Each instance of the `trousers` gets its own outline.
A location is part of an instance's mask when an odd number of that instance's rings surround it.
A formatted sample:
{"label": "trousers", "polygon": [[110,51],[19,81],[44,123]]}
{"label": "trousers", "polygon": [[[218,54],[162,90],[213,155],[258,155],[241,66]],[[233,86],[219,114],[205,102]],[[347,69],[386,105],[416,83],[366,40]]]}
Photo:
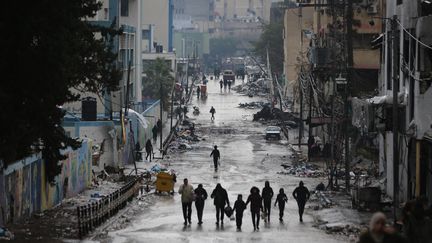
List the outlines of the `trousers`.
{"label": "trousers", "polygon": [[185,202],[187,203],[182,203],[182,207],[183,215],[185,222],[187,221],[191,222],[192,206],[192,202]]}

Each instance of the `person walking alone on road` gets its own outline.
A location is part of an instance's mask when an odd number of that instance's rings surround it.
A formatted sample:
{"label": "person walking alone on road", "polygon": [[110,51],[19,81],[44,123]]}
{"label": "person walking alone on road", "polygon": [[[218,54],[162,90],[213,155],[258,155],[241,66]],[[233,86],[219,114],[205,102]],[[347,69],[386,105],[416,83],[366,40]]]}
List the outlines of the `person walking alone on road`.
{"label": "person walking alone on road", "polygon": [[228,83],[229,92],[231,90],[231,86],[232,82],[233,81],[229,80]]}
{"label": "person walking alone on road", "polygon": [[230,204],[227,192],[221,185],[222,184],[218,183],[212,193],[210,197],[214,199],[214,204],[216,208],[216,225],[220,225],[219,224],[220,221],[222,226],[223,225],[224,213],[224,208],[226,204],[230,205]]}
{"label": "person walking alone on road", "polygon": [[180,185],[179,192],[181,195],[182,208],[184,221],[184,225],[187,225],[187,223],[191,224],[192,204],[192,202],[194,198],[194,191],[192,186],[188,184],[188,180],[186,177],[184,180],[184,184]]}
{"label": "person walking alone on road", "polygon": [[251,203],[250,207],[252,220],[254,228],[254,232],[256,230],[259,230],[260,212],[261,211],[263,210],[262,202],[262,198],[259,193],[259,189],[256,187],[252,187],[250,191],[250,194],[246,202],[246,206],[250,203]]}
{"label": "person walking alone on road", "polygon": [[235,214],[237,230],[240,231],[241,229],[242,223],[243,213],[246,208],[246,204],[245,203],[242,199],[242,195],[240,194],[239,193],[237,200],[235,201],[233,210],[235,210],[236,214],[236,216]]}
{"label": "person walking alone on road", "polygon": [[158,133],[158,128],[156,124],[155,124],[152,129],[152,131],[153,141],[156,142]]}
{"label": "person walking alone on road", "polygon": [[302,217],[303,215],[306,202],[310,197],[310,193],[309,191],[304,185],[303,181],[300,181],[299,186],[296,188],[295,189],[292,194],[293,196],[296,200],[298,205],[299,214],[299,218],[300,222],[303,222],[303,218]]}
{"label": "person walking alone on road", "polygon": [[220,152],[217,148],[217,145],[215,145],[214,148],[215,149],[211,152],[210,156],[211,158],[213,155],[214,168],[216,172],[218,170],[218,166],[220,157]]}
{"label": "person walking alone on road", "polygon": [[141,161],[142,159],[141,146],[139,142],[137,142],[136,145],[135,149],[136,155],[136,161]]}
{"label": "person walking alone on road", "polygon": [[271,201],[274,194],[273,190],[270,186],[270,185],[269,181],[265,181],[265,186],[262,191],[262,196],[264,203],[264,210],[265,214],[267,217],[267,222],[270,222],[271,205]]}
{"label": "person walking alone on road", "polygon": [[212,113],[211,120],[213,120],[215,119],[214,115],[216,112],[215,108],[212,106],[210,110],[211,115]]}
{"label": "person walking alone on road", "polygon": [[282,188],[280,188],[279,193],[277,196],[274,206],[276,206],[277,203],[279,207],[279,221],[282,222],[283,222],[284,211],[285,205],[288,201],[287,195],[284,193],[284,189]]}
{"label": "person walking alone on road", "polygon": [[162,123],[161,119],[158,119],[157,124],[158,132],[162,132]]}
{"label": "person walking alone on road", "polygon": [[200,86],[198,85],[196,90],[197,94],[197,99],[199,99],[201,91]]}
{"label": "person walking alone on road", "polygon": [[220,88],[222,92],[222,90],[224,81],[223,83],[223,80],[220,80],[219,82],[220,84]]}
{"label": "person walking alone on road", "polygon": [[206,198],[207,200],[208,195],[206,190],[204,189],[202,184],[200,184],[199,183],[198,188],[196,188],[194,192],[195,194],[195,205],[197,212],[198,221],[198,225],[200,225],[204,222],[202,222],[203,211],[205,203]]}
{"label": "person walking alone on road", "polygon": [[151,162],[152,155],[153,151],[153,147],[150,139],[148,139],[145,146],[146,154],[146,159],[147,161],[149,156],[150,158],[149,162]]}

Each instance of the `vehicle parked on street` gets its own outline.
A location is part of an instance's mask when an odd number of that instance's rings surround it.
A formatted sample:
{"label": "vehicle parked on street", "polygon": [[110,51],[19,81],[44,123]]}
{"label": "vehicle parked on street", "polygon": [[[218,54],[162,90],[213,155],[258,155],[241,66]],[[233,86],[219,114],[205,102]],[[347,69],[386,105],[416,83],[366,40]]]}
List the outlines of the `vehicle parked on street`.
{"label": "vehicle parked on street", "polygon": [[281,128],[277,126],[268,126],[265,130],[265,137],[267,140],[273,138],[280,140],[281,138]]}
{"label": "vehicle parked on street", "polygon": [[230,81],[235,82],[235,73],[231,70],[225,70],[223,73],[223,81],[226,82]]}

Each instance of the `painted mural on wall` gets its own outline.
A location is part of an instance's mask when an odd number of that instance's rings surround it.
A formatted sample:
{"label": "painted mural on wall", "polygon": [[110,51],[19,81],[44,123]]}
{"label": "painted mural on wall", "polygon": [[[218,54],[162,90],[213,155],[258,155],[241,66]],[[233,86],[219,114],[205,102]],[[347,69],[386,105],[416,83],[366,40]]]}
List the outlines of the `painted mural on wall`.
{"label": "painted mural on wall", "polygon": [[55,178],[55,183],[47,183],[45,173],[45,161],[41,158],[40,154],[15,163],[9,167],[14,169],[5,169],[2,174],[4,186],[4,190],[0,190],[1,195],[4,199],[1,205],[2,221],[7,222],[13,221],[30,215],[35,212],[46,210],[58,204],[64,199],[75,195],[81,192],[91,184],[91,150],[92,144],[90,140],[85,140],[80,148],[76,150],[67,150],[63,152],[69,156],[64,160],[59,162],[63,165],[61,174]]}

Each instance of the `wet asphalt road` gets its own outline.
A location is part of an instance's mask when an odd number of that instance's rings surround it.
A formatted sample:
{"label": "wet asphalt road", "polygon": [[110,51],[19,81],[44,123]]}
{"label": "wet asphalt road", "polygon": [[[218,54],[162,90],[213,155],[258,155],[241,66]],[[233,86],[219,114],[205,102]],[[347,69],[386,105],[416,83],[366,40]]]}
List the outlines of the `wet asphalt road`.
{"label": "wet asphalt road", "polygon": [[[254,232],[248,207],[244,214],[242,232],[236,232],[235,221],[230,221],[225,217],[224,228],[215,226],[215,209],[210,198],[206,201],[202,226],[197,225],[196,211],[193,205],[192,226],[184,227],[179,194],[174,195],[150,196],[150,202],[142,214],[136,216],[126,228],[118,231],[109,232],[104,242],[168,242],[172,243],[181,242],[288,242],[304,243],[317,242],[323,243],[332,242],[345,242],[312,227],[313,219],[309,214],[304,216],[304,223],[298,222],[297,206],[291,194],[301,178],[277,174],[281,169],[280,163],[288,160],[290,153],[287,140],[275,141],[265,141],[264,136],[265,126],[258,123],[252,122],[252,114],[258,110],[238,109],[238,103],[258,100],[260,98],[251,98],[232,92],[220,91],[217,81],[210,80],[208,90],[208,99],[198,99],[194,96],[189,111],[194,104],[200,108],[201,114],[197,116],[189,115],[196,124],[197,134],[206,139],[194,145],[193,150],[182,153],[170,154],[171,167],[178,172],[178,182],[175,187],[177,191],[183,178],[187,177],[194,188],[201,182],[210,195],[217,182],[228,190],[231,207],[240,192],[245,200],[252,186],[257,186],[261,189],[264,185],[264,181],[269,180],[276,194],[279,188],[283,187],[289,198],[283,223],[278,222],[278,211],[277,207],[272,207],[272,219],[270,225],[260,221],[260,232]],[[211,159],[209,155],[214,145],[218,145],[221,152],[221,167],[218,172],[214,172]],[[215,121],[211,122],[209,110],[212,105],[216,108]],[[306,179],[305,184],[310,188],[316,186]]]}

